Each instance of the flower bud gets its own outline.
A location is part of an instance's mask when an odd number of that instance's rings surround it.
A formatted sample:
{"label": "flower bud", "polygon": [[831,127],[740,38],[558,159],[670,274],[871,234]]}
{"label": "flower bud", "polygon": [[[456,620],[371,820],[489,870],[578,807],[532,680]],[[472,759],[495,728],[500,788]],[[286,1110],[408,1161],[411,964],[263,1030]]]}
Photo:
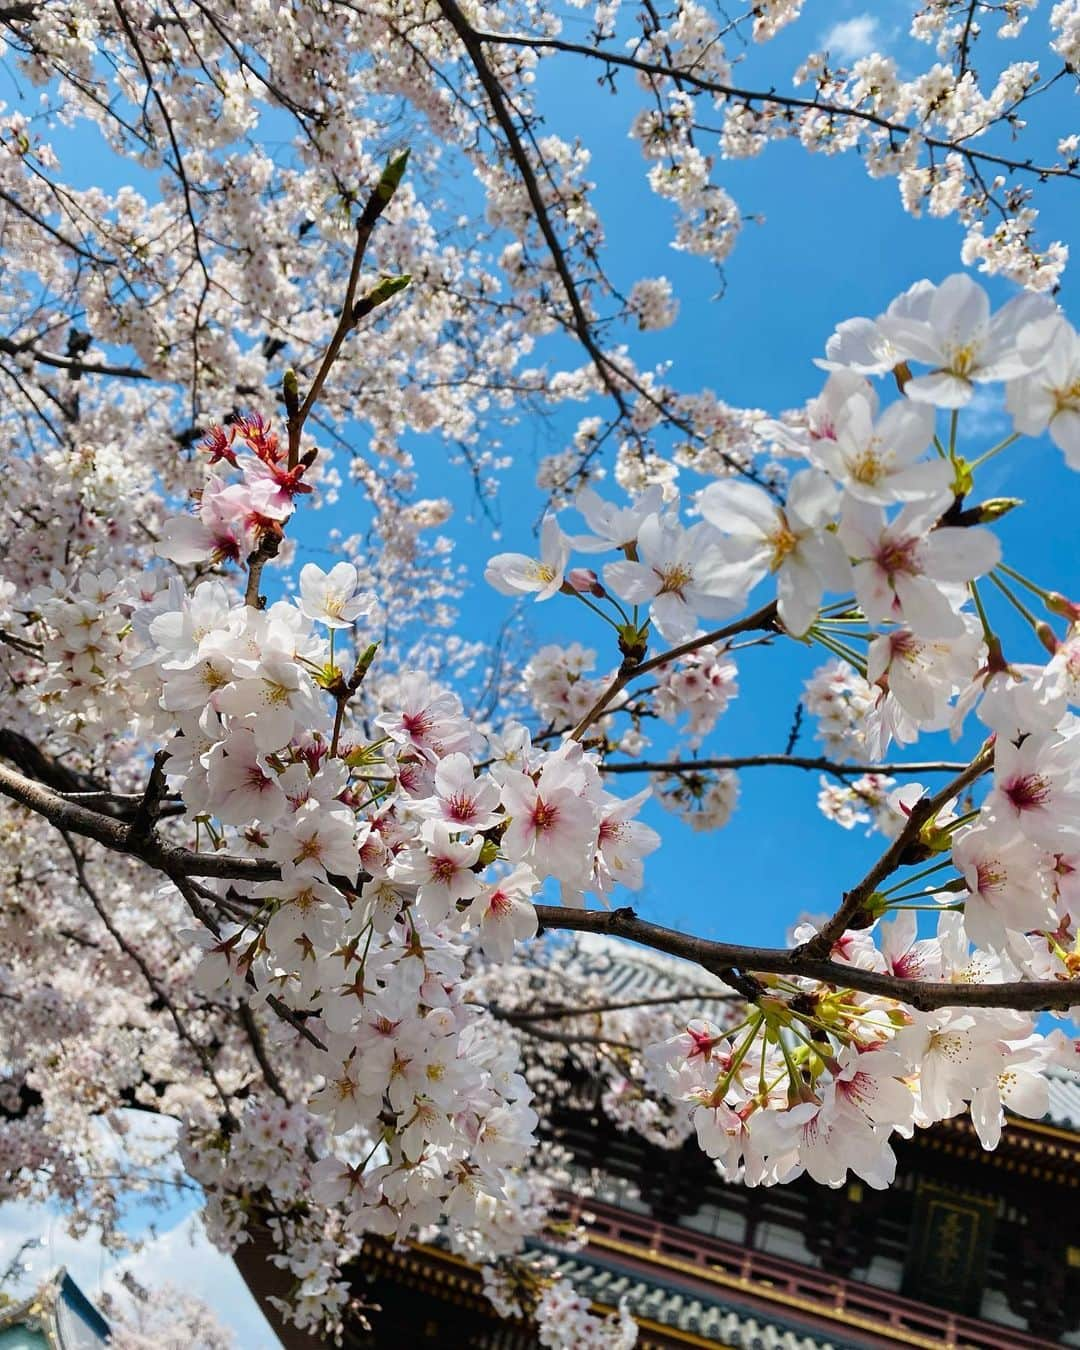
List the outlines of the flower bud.
{"label": "flower bud", "polygon": [[1066,618],[1072,623],[1080,622],[1080,605],[1076,604],[1060,593],[1052,592],[1047,595],[1045,602],[1048,609],[1052,612]]}
{"label": "flower bud", "polygon": [[1055,654],[1060,644],[1058,639],[1051,626],[1043,621],[1038,621],[1035,625],[1035,633],[1042,645],[1051,655]]}
{"label": "flower bud", "polygon": [[998,520],[1015,508],[1023,504],[1023,500],[1016,498],[1001,497],[988,499],[978,505],[976,508],[979,524],[989,524]]}
{"label": "flower bud", "polygon": [[589,568],[580,567],[571,569],[566,573],[565,580],[572,591],[583,594],[587,593],[599,598],[605,597],[606,592],[599,580],[597,573]]}

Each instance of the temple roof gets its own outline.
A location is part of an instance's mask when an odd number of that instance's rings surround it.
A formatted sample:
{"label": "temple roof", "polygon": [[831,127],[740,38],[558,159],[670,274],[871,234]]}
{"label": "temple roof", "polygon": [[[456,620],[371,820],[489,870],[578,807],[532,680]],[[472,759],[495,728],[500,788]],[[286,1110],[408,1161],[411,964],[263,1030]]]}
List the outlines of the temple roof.
{"label": "temple roof", "polygon": [[1050,1094],[1049,1110],[1043,1120],[1059,1128],[1080,1133],[1080,1080],[1066,1070],[1054,1068],[1048,1071]]}
{"label": "temple roof", "polygon": [[729,1302],[675,1289],[591,1258],[565,1255],[552,1248],[559,1256],[557,1274],[570,1280],[579,1292],[597,1304],[614,1307],[624,1300],[634,1317],[691,1334],[736,1350],[858,1350],[858,1342],[827,1338],[808,1329],[768,1319]]}
{"label": "temple roof", "polygon": [[98,1350],[106,1346],[110,1334],[108,1324],[64,1269],[60,1268],[50,1280],[28,1297],[0,1307],[0,1350]]}

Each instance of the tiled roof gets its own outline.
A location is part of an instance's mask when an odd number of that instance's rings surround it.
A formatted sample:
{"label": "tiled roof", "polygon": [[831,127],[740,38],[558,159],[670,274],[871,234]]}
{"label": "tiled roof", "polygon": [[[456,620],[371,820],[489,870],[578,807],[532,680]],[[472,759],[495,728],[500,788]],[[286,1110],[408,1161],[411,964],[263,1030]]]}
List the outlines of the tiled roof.
{"label": "tiled roof", "polygon": [[1049,1109],[1043,1121],[1059,1128],[1080,1132],[1080,1078],[1064,1069],[1050,1069],[1047,1074],[1049,1081]]}
{"label": "tiled roof", "polygon": [[717,1004],[708,1000],[695,1000],[693,995],[734,993],[730,987],[695,963],[637,946],[622,940],[589,933],[579,933],[574,936],[574,948],[603,979],[605,993],[614,1000],[655,997],[668,994],[690,994],[684,1006],[694,1015],[717,1016]]}
{"label": "tiled roof", "polygon": [[45,1285],[25,1299],[0,1308],[0,1330],[25,1328],[42,1333],[46,1344],[59,1350],[102,1350],[109,1338],[109,1326],[64,1269],[60,1268]]}
{"label": "tiled roof", "polygon": [[557,1273],[571,1281],[581,1294],[602,1305],[615,1306],[624,1301],[635,1317],[691,1333],[737,1350],[857,1350],[856,1343],[825,1338],[808,1330],[762,1319],[746,1309],[686,1291],[681,1292],[598,1261],[559,1253]]}

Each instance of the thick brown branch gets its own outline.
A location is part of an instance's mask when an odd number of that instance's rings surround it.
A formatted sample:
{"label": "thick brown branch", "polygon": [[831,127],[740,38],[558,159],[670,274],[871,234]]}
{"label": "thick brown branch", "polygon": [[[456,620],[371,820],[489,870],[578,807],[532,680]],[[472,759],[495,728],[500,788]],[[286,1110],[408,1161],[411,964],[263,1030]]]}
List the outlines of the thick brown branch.
{"label": "thick brown branch", "polygon": [[0,793],[28,808],[58,827],[101,844],[113,851],[135,857],[170,876],[201,876],[253,881],[277,879],[279,869],[272,863],[220,853],[201,853],[167,843],[154,836],[145,839],[131,838],[131,826],[65,797],[41,784],[0,764]]}
{"label": "thick brown branch", "polygon": [[1080,981],[1015,981],[996,984],[911,981],[806,954],[805,948],[787,949],[743,946],[715,941],[683,933],[641,920],[632,909],[588,910],[542,905],[535,907],[542,928],[585,932],[618,937],[698,964],[723,978],[727,970],[808,978],[825,984],[892,999],[925,1012],[944,1007],[997,1007],[1024,1011],[1061,1010],[1080,1004]]}

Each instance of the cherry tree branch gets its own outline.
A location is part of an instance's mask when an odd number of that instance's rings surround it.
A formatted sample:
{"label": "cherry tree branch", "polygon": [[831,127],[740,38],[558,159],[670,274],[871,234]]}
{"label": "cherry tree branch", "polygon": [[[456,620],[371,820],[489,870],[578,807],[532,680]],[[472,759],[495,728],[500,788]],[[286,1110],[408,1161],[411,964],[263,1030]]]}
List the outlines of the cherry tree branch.
{"label": "cherry tree branch", "polygon": [[946,1007],[997,1007],[1023,1011],[1062,1010],[1080,1004],[1080,980],[1003,982],[999,983],[955,983],[908,980],[807,954],[806,948],[774,948],[745,946],[716,941],[680,932],[641,920],[633,909],[589,910],[539,904],[535,909],[542,929],[584,932],[620,938],[693,962],[727,980],[731,971],[809,978],[827,985],[892,999],[925,1012]]}
{"label": "cherry tree branch", "polygon": [[[641,921],[632,909],[594,911],[537,905],[540,926],[618,936],[694,962],[726,981],[750,999],[762,993],[753,972],[799,976],[894,999],[923,1010],[949,1006],[1011,1007],[1020,1010],[1066,1009],[1080,1002],[1080,981],[1035,982],[1019,981],[996,984],[957,984],[910,981],[858,969],[823,957],[878,884],[897,867],[924,823],[931,820],[947,801],[989,769],[993,751],[986,749],[939,793],[916,804],[903,831],[859,885],[845,895],[842,906],[811,942],[794,949],[774,949],[721,943]],[[0,764],[0,792],[70,833],[93,839],[113,851],[138,858],[171,878],[197,913],[206,911],[191,887],[191,876],[258,880],[279,879],[279,868],[269,861],[194,851],[161,841],[156,835],[131,838],[131,826],[72,801]],[[271,995],[266,1002],[310,1040],[315,1039],[295,1013]],[[211,917],[202,919],[213,932],[218,930]]]}
{"label": "cherry tree branch", "polygon": [[[565,249],[557,234],[535,170],[513,116],[506,91],[487,60],[483,45],[491,37],[473,28],[455,0],[437,0],[439,8],[459,38],[475,71],[523,184],[539,230],[558,276],[570,310],[570,321],[560,320],[574,334],[585,350],[605,391],[614,401],[621,422],[632,422],[626,390],[631,390],[654,408],[674,426],[695,440],[703,439],[690,422],[676,414],[664,401],[617,363],[602,348],[596,337],[594,324],[588,317]],[[731,469],[771,490],[750,465],[739,461],[735,456],[722,452],[720,457]]]}
{"label": "cherry tree branch", "polygon": [[165,842],[152,832],[147,836],[133,835],[131,825],[66,798],[50,788],[0,764],[0,794],[8,797],[72,834],[91,839],[114,852],[135,857],[171,877],[201,876],[252,881],[275,879],[280,874],[273,863],[221,853],[202,853]]}
{"label": "cherry tree branch", "polygon": [[819,958],[828,954],[834,944],[852,924],[860,921],[864,906],[879,885],[901,865],[912,846],[916,844],[923,827],[934,820],[940,809],[991,768],[993,763],[993,747],[987,745],[961,773],[933,796],[921,798],[911,809],[906,824],[887,850],[857,885],[845,894],[841,904],[833,915],[800,950],[810,957]]}
{"label": "cherry tree branch", "polygon": [[615,677],[570,733],[570,739],[579,741],[587,730],[603,713],[612,700],[634,679],[705,646],[743,632],[758,630],[775,630],[777,607],[775,600],[747,616],[712,632],[698,636],[652,658],[641,661],[628,654]]}
{"label": "cherry tree branch", "polygon": [[965,763],[953,761],[912,762],[888,762],[864,765],[840,763],[823,756],[812,757],[787,754],[761,754],[757,755],[666,761],[639,761],[607,763],[600,766],[601,772],[611,774],[643,773],[680,774],[714,770],[727,770],[757,767],[781,766],[828,773],[841,777],[871,774],[897,775],[902,774],[956,773],[968,767]]}
{"label": "cherry tree branch", "polygon": [[555,38],[474,30],[475,39],[491,44],[542,50],[552,50],[579,55],[614,66],[665,79],[748,105],[752,103],[770,104],[796,111],[807,111],[866,123],[898,136],[917,136],[922,143],[937,150],[960,153],[970,165],[984,164],[1030,174],[1043,180],[1054,176],[1080,182],[1080,171],[1061,165],[1039,165],[1030,160],[1019,160],[972,148],[960,142],[924,134],[918,127],[895,121],[865,109],[826,102],[819,99],[780,94],[775,89],[763,90],[744,89],[696,74],[692,68],[674,67],[598,47]]}

